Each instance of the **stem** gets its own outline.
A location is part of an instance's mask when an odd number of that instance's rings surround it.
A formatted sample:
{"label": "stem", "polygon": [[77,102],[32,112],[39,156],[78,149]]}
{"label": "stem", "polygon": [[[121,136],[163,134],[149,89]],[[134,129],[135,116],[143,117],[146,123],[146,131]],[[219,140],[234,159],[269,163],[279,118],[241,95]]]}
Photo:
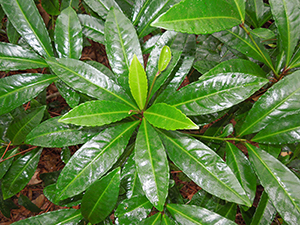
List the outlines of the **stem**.
{"label": "stem", "polygon": [[160,75],[161,71],[158,71],[155,76],[152,83],[147,97],[145,105],[143,109],[143,111],[145,111],[149,101],[151,94],[152,91],[156,80],[159,75]]}
{"label": "stem", "polygon": [[216,140],[227,141],[231,141],[229,140],[234,141],[247,142],[247,139],[233,138],[223,138],[217,137],[207,136],[194,134],[190,134],[191,136],[207,139]]}
{"label": "stem", "polygon": [[5,155],[6,154],[11,143],[11,141],[10,141],[5,151],[0,160],[0,162],[2,162]]}
{"label": "stem", "polygon": [[16,156],[30,151],[38,147],[36,146],[33,147],[18,153],[3,160],[0,160],[0,164],[1,163],[7,160]]}

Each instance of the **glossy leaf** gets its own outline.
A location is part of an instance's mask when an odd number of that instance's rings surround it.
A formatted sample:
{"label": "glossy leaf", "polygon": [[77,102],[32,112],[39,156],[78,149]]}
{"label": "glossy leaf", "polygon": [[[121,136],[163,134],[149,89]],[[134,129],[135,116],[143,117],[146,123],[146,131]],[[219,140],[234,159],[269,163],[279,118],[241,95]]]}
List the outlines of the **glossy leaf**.
{"label": "glossy leaf", "polygon": [[32,212],[41,212],[42,210],[33,203],[30,200],[30,199],[22,194],[21,194],[18,199],[18,204],[25,207],[27,209],[31,211]]}
{"label": "glossy leaf", "polygon": [[67,147],[63,147],[61,151],[60,157],[61,157],[62,162],[66,163],[65,164],[70,160],[71,156],[71,152],[69,148]]}
{"label": "glossy leaf", "polygon": [[41,3],[41,4],[43,8],[48,14],[52,15],[56,16],[54,15],[59,15],[60,13],[60,5],[59,0],[42,0]]}
{"label": "glossy leaf", "polygon": [[176,220],[178,222],[181,224],[188,224],[209,225],[213,224],[228,225],[232,225],[236,224],[234,222],[223,217],[218,214],[201,207],[190,205],[169,204],[167,204],[167,209]]}
{"label": "glossy leaf", "polygon": [[227,164],[231,169],[234,173],[237,178],[247,194],[247,195],[251,203],[254,200],[256,191],[256,177],[254,172],[249,161],[245,155],[234,145],[228,142],[226,142],[226,162]]}
{"label": "glossy leaf", "polygon": [[114,8],[110,10],[105,23],[105,44],[107,56],[109,60],[112,70],[115,74],[120,85],[126,90],[127,94],[131,94],[128,83],[128,76],[130,68],[130,63],[132,60],[135,53],[138,60],[143,66],[144,64],[141,48],[139,40],[137,36],[136,31],[129,19],[121,12]]}
{"label": "glossy leaf", "polygon": [[220,111],[230,107],[241,102],[249,97],[258,90],[265,84],[269,81],[266,79],[240,73],[223,73],[203,79],[202,79],[182,88],[169,99],[165,102],[181,110],[184,114],[189,115],[200,115],[212,113]]}
{"label": "glossy leaf", "polygon": [[148,91],[148,83],[146,73],[143,67],[139,61],[136,55],[134,55],[130,66],[129,73],[129,85],[131,92],[131,93],[137,104],[141,110],[144,108],[146,102]]}
{"label": "glossy leaf", "polygon": [[130,116],[130,111],[132,108],[126,105],[116,102],[110,101],[106,101],[89,101],[81,104],[70,111],[58,120],[58,122],[76,124],[74,125],[91,126],[100,126],[118,121],[126,117]]}
{"label": "glossy leaf", "polygon": [[32,145],[46,147],[53,148],[57,147],[58,148],[66,146],[70,146],[75,145],[82,144],[86,142],[101,131],[103,128],[96,127],[94,128],[81,127],[59,123],[58,120],[62,117],[55,117],[45,121],[32,130],[26,137],[25,143]]}
{"label": "glossy leaf", "polygon": [[[14,157],[11,158],[3,162],[0,161],[0,179],[4,178],[3,177],[9,169],[14,159]],[[18,148],[15,148],[7,152],[5,156],[2,158],[5,159],[14,155],[18,152]],[[3,156],[5,149],[6,148],[4,148],[0,150],[0,159]]]}
{"label": "glossy leaf", "polygon": [[156,127],[161,128],[168,130],[185,129],[199,129],[199,127],[195,124],[188,118],[179,110],[172,106],[168,105],[164,103],[160,103],[152,105],[149,109],[147,109],[143,114],[149,123]]}
{"label": "glossy leaf", "polygon": [[300,200],[299,193],[297,190],[300,184],[300,180],[285,166],[279,161],[275,158],[259,148],[253,146],[247,143],[246,144],[248,151],[250,161],[253,166],[258,177],[261,183],[276,209],[280,214],[285,221],[289,224],[297,224],[300,218]]}
{"label": "glossy leaf", "polygon": [[161,213],[156,213],[156,214],[151,216],[147,218],[140,222],[142,223],[139,224],[144,225],[161,225],[161,221],[162,215]]}
{"label": "glossy leaf", "polygon": [[85,3],[94,11],[101,17],[104,19],[106,19],[107,15],[112,7],[117,9],[120,10],[121,10],[119,6],[115,1],[116,0],[84,0]]}
{"label": "glossy leaf", "polygon": [[104,44],[104,22],[101,20],[89,15],[83,14],[78,14],[78,17],[82,26],[82,33],[88,38],[96,42],[98,42],[102,44]]}
{"label": "glossy leaf", "polygon": [[270,3],[272,13],[279,35],[279,39],[280,45],[286,56],[286,65],[290,64],[289,63],[295,48],[298,42],[299,38],[300,27],[299,26],[300,22],[300,18],[299,7],[299,0],[272,0],[268,3]]}
{"label": "glossy leaf", "polygon": [[42,56],[47,57],[53,56],[53,51],[50,39],[41,15],[39,13],[33,0],[10,0],[12,1],[1,0],[0,2],[3,9],[11,22],[21,36],[26,39],[27,43],[36,51]]}
{"label": "glossy leaf", "polygon": [[50,212],[41,214],[41,215],[30,217],[26,219],[15,222],[14,225],[36,225],[45,224],[50,225],[65,224],[76,225],[83,218],[80,212],[80,210],[72,209],[63,209],[59,210],[53,211]]}
{"label": "glossy leaf", "polygon": [[251,21],[251,25],[252,25],[256,28],[260,27],[261,20],[263,16],[264,12],[264,4],[263,0],[247,0],[246,3],[246,21]]}
{"label": "glossy leaf", "polygon": [[124,124],[116,127],[108,128],[83,145],[71,158],[62,171],[57,182],[57,199],[62,200],[80,193],[85,190],[94,182],[108,171],[117,160],[118,158],[123,152],[133,132],[137,126],[139,121]]}
{"label": "glossy leaf", "polygon": [[27,114],[19,114],[13,121],[10,125],[7,131],[7,136],[11,141],[14,145],[18,145],[22,143],[26,138],[26,137],[31,131],[34,128],[40,123],[44,115],[44,112],[47,106],[43,106],[38,108]]}
{"label": "glossy leaf", "polygon": [[300,66],[300,45],[295,52],[295,53],[292,58],[290,63],[289,68],[293,68],[298,67]]}
{"label": "glossy leaf", "polygon": [[162,220],[161,225],[176,225],[174,221],[169,218],[166,214],[163,214],[162,216]]}
{"label": "glossy leaf", "polygon": [[17,44],[18,41],[20,37],[20,35],[16,30],[12,24],[9,20],[7,20],[6,27],[6,31],[9,42],[13,44]]}
{"label": "glossy leaf", "polygon": [[147,121],[148,120],[143,119],[142,123],[139,129],[137,136],[135,148],[135,159],[138,176],[141,182],[144,191],[146,196],[149,200],[154,206],[158,210],[162,212],[164,205],[168,192],[169,168],[168,166],[167,158],[163,144],[160,140],[158,135],[154,129]]}
{"label": "glossy leaf", "polygon": [[168,151],[168,155],[175,165],[187,175],[191,179],[204,190],[222,199],[244,205],[251,206],[251,204],[244,190],[231,170],[222,159],[211,149],[199,141],[182,133],[176,132],[158,131],[165,147]]}
{"label": "glossy leaf", "polygon": [[[11,217],[10,213],[11,215],[11,209],[18,209],[19,207],[15,205],[15,204],[11,198],[4,200],[3,197],[1,187],[0,189],[0,210],[3,216],[8,217],[6,218],[10,218]],[[1,182],[0,180],[0,184],[1,186]]]}
{"label": "glossy leaf", "polygon": [[56,75],[38,74],[32,74],[23,74],[15,75],[0,79],[0,115],[4,114],[21,105],[29,101],[35,97],[49,85],[58,79]]}
{"label": "glossy leaf", "polygon": [[111,79],[114,79],[112,80],[116,81],[115,76],[111,70],[107,67],[101,63],[100,63],[96,61],[87,61],[86,63],[92,66],[107,76]]}
{"label": "glossy leaf", "polygon": [[82,200],[81,208],[81,212],[84,217],[90,222],[94,224],[98,223],[104,220],[108,216],[109,216],[112,211],[116,205],[119,193],[120,177],[120,168],[116,168],[116,169],[112,171],[108,174],[92,184],[87,190]]}
{"label": "glossy leaf", "polygon": [[264,129],[259,132],[252,140],[259,143],[268,144],[286,144],[299,142],[300,138],[300,127],[299,116],[300,115],[296,114],[295,115],[291,115],[284,117],[278,121],[275,121],[270,124]]}
{"label": "glossy leaf", "polygon": [[79,5],[79,0],[61,0],[61,10],[62,10],[70,6],[76,9],[78,9]]}
{"label": "glossy leaf", "polygon": [[65,84],[60,80],[56,82],[55,81],[55,85],[62,96],[66,101],[71,108],[72,108],[76,107],[79,103],[80,101],[80,97],[79,93],[78,93],[73,89]]}
{"label": "glossy leaf", "polygon": [[172,54],[171,56],[171,51],[169,47],[170,46],[164,46],[161,51],[161,52],[158,63],[158,70],[160,71],[164,71],[167,67],[169,64],[171,60]]}
{"label": "glossy leaf", "polygon": [[122,10],[127,17],[130,18],[131,18],[132,11],[133,9],[133,5],[137,2],[134,0],[115,0],[116,2]]}
{"label": "glossy leaf", "polygon": [[62,58],[69,58],[80,59],[83,47],[82,28],[79,20],[75,11],[72,7],[68,7],[61,12],[57,19],[54,33],[54,37],[55,47],[59,57]]}
{"label": "glossy leaf", "polygon": [[152,205],[146,197],[142,196],[134,196],[130,198],[125,200],[118,205],[118,207],[115,212],[115,216],[117,217],[116,222],[116,224],[128,224],[133,223],[138,224],[142,219],[146,218],[149,213],[150,213],[153,206]]}
{"label": "glossy leaf", "polygon": [[230,28],[243,22],[245,17],[245,5],[244,1],[240,0],[220,1],[209,1],[185,0],[174,6],[164,14],[154,21],[151,25],[169,30],[173,30],[185,33],[198,34],[203,34],[212,33]]}
{"label": "glossy leaf", "polygon": [[24,188],[34,174],[36,170],[42,150],[41,148],[36,148],[38,149],[33,150],[18,158],[12,165],[10,169],[5,175],[2,181],[2,186],[3,198],[6,199],[11,197],[16,194]]}
{"label": "glossy leaf", "polygon": [[278,82],[268,89],[266,93],[260,97],[249,112],[241,129],[239,133],[240,136],[260,131],[264,128],[269,124],[282,117],[299,113],[300,105],[298,98],[300,91],[300,71],[297,71],[292,74],[286,77]]}
{"label": "glossy leaf", "polygon": [[15,70],[21,70],[35,68],[39,68],[48,67],[47,63],[45,62],[43,58],[38,55],[34,52],[28,49],[26,49],[20,46],[8,43],[2,42],[0,42],[0,59],[1,61],[0,66],[0,70],[2,71]]}
{"label": "glossy leaf", "polygon": [[130,101],[128,97],[120,86],[100,71],[89,65],[81,61],[73,59],[47,59],[47,61],[53,71],[68,85],[74,89],[81,92],[86,94],[92,97],[98,98],[100,100],[112,100],[120,102],[136,108]]}

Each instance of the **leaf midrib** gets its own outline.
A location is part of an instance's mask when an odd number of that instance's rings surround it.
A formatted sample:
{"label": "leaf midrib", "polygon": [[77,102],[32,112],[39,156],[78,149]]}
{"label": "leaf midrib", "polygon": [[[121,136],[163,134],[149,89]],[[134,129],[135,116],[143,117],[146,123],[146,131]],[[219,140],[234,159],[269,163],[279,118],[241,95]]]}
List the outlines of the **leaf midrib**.
{"label": "leaf midrib", "polygon": [[19,57],[6,57],[0,56],[0,59],[14,61],[20,61],[32,63],[40,64],[46,67],[48,67],[48,64],[40,61],[38,61],[38,59],[23,58]]}
{"label": "leaf midrib", "polygon": [[128,114],[129,117],[130,115],[129,116],[128,111],[119,111],[115,112],[107,112],[99,113],[84,115],[72,117],[66,117],[64,120],[63,116],[60,120],[61,121],[65,121],[75,119],[82,118],[86,118],[91,117],[104,115],[119,114]]}
{"label": "leaf midrib", "polygon": [[168,21],[157,22],[159,26],[159,23],[163,23],[166,24],[177,22],[188,21],[192,21],[197,20],[198,22],[198,20],[202,21],[215,19],[228,19],[226,20],[230,19],[239,21],[241,20],[238,20],[238,19],[234,17],[222,16],[218,16],[214,17],[202,17],[194,18],[180,19],[176,20]]}
{"label": "leaf midrib", "polygon": [[[147,111],[145,111],[144,114],[152,115],[157,117],[161,117],[161,118],[173,121],[181,124],[186,126],[190,126],[192,124],[182,122],[182,121],[174,119],[170,117],[169,117],[159,114]],[[187,119],[185,118],[180,118],[183,119]]]}
{"label": "leaf midrib", "polygon": [[188,216],[180,211],[178,211],[178,210],[174,208],[169,205],[167,205],[167,208],[171,208],[173,210],[178,214],[179,214],[184,217],[188,219],[190,221],[194,222],[196,224],[203,225],[198,221],[197,221],[194,219]]}

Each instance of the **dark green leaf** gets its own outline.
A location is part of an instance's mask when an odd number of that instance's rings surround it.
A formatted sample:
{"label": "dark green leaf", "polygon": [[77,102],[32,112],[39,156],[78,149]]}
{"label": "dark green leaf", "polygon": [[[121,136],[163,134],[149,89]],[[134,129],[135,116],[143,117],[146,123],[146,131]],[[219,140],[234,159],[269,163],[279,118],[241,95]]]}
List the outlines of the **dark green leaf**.
{"label": "dark green leaf", "polygon": [[245,17],[245,2],[242,0],[234,0],[209,1],[185,0],[174,6],[150,25],[154,26],[159,27],[169,30],[173,30],[185,33],[202,34],[212,33],[230,28],[243,22]]}
{"label": "dark green leaf", "polygon": [[88,38],[96,42],[100,42],[98,43],[104,44],[104,22],[101,20],[89,15],[83,14],[78,14],[78,17],[81,23],[82,27],[82,33]]}
{"label": "dark green leaf", "polygon": [[84,217],[91,223],[95,224],[103,221],[106,217],[110,215],[116,204],[119,192],[120,180],[120,167],[112,171],[108,174],[92,184],[87,190],[82,200],[81,208],[81,212]]}
{"label": "dark green leaf", "polygon": [[[19,207],[15,205],[15,203],[11,200],[13,199],[8,199],[4,200],[3,197],[1,187],[0,190],[0,210],[3,215],[8,218],[10,218],[10,210],[13,209],[18,209]],[[0,187],[1,185],[1,179],[0,181]]]}
{"label": "dark green leaf", "polygon": [[31,151],[20,157],[15,161],[14,162],[9,170],[5,175],[3,179],[2,186],[3,198],[6,199],[11,197],[16,194],[24,188],[34,174],[36,170],[42,150],[41,148],[37,148],[37,149]]}
{"label": "dark green leaf", "polygon": [[230,107],[241,102],[249,97],[258,90],[265,84],[269,81],[266,79],[240,73],[231,73],[221,73],[217,75],[208,77],[195,82],[181,89],[173,95],[171,99],[170,98],[165,102],[181,110],[184,114],[191,115],[200,115],[212,113],[220,111]]}
{"label": "dark green leaf", "polygon": [[17,30],[20,35],[24,38],[31,47],[41,55],[45,57],[49,57],[54,55],[50,39],[44,23],[42,18],[33,0],[22,1],[18,0],[11,0],[9,1],[5,0],[1,0],[0,2],[4,11],[8,17],[10,21]]}
{"label": "dark green leaf", "polygon": [[155,44],[161,36],[163,34],[159,33],[151,37],[145,42],[143,43],[141,47],[142,47],[142,52],[143,54],[147,54],[151,52],[155,45]]}
{"label": "dark green leaf", "polygon": [[279,154],[280,155],[282,147],[281,145],[269,145],[261,144],[260,142],[259,147],[262,149],[267,152],[271,155],[275,157],[276,158],[278,158]]}
{"label": "dark green leaf", "polygon": [[17,44],[18,41],[20,37],[20,35],[16,30],[12,24],[8,19],[7,21],[6,28],[7,36],[9,40],[9,42],[13,44]]}
{"label": "dark green leaf", "polygon": [[[0,178],[1,180],[6,173],[10,167],[14,159],[14,157],[11,158],[3,162],[0,161]],[[4,157],[2,158],[5,159],[14,155],[18,152],[18,148],[14,148],[14,149],[8,151]],[[5,151],[5,148],[4,148],[0,150],[0,158],[2,157]]]}
{"label": "dark green leaf", "polygon": [[180,169],[199,186],[208,192],[222,199],[244,205],[251,206],[251,204],[244,190],[231,170],[222,159],[215,152],[199,141],[182,133],[174,132],[160,131],[159,134],[168,152],[168,155],[175,165]]}
{"label": "dark green leaf", "polygon": [[300,91],[300,71],[297,71],[292,74],[286,77],[278,82],[270,88],[269,88],[265,94],[260,97],[249,112],[241,129],[239,133],[240,136],[260,131],[268,125],[276,120],[280,121],[279,119],[284,116],[291,115],[299,113],[300,105],[298,98]]}
{"label": "dark green leaf", "polygon": [[66,101],[71,108],[73,108],[77,106],[79,104],[80,100],[80,96],[76,91],[65,84],[60,80],[56,82],[55,81],[55,85],[62,96]]}
{"label": "dark green leaf", "polygon": [[78,9],[79,4],[79,0],[61,0],[61,10],[62,10],[70,6],[76,9]]}
{"label": "dark green leaf", "polygon": [[61,151],[61,159],[66,165],[69,160],[70,160],[71,156],[71,152],[69,148],[67,147],[63,147]]}
{"label": "dark green leaf", "polygon": [[254,28],[259,28],[261,24],[260,25],[262,17],[263,19],[264,9],[264,4],[263,0],[246,0],[246,21],[250,21],[252,26],[256,27]]}
{"label": "dark green leaf", "polygon": [[139,178],[146,196],[149,200],[159,211],[163,210],[164,205],[168,192],[169,169],[167,159],[166,153],[163,145],[160,140],[158,135],[152,126],[148,123],[146,119],[143,119],[142,123],[139,129],[137,136],[135,148],[135,158],[136,166]]}
{"label": "dark green leaf", "polygon": [[89,140],[95,135],[99,133],[103,128],[96,127],[94,128],[89,128],[81,127],[59,123],[58,120],[62,117],[56,117],[45,121],[31,131],[29,135],[26,138],[25,143],[38,146],[47,147],[58,147],[58,148],[66,146],[70,146],[84,143]]}
{"label": "dark green leaf", "polygon": [[9,140],[10,139],[6,138],[6,135],[8,127],[13,120],[13,115],[10,113],[5,113],[7,114],[0,115],[0,140],[5,141],[6,141],[8,144]]}
{"label": "dark green leaf", "polygon": [[56,24],[54,33],[54,37],[55,47],[59,57],[62,58],[69,58],[80,59],[83,47],[82,28],[79,20],[75,11],[72,7],[67,7],[69,8],[64,9],[58,17],[56,21]]}
{"label": "dark green leaf", "polygon": [[161,225],[176,225],[174,221],[169,218],[166,214],[163,214],[162,219]]}
{"label": "dark green leaf", "polygon": [[147,109],[143,114],[149,123],[156,127],[161,128],[168,130],[185,129],[199,129],[199,127],[195,124],[188,118],[179,110],[174,107],[171,106],[164,103],[160,103],[152,105],[149,109]]}
{"label": "dark green leaf", "polygon": [[43,173],[39,175],[39,177],[43,182],[45,186],[46,186],[56,183],[58,177],[61,171],[61,170],[57,171],[47,173]]}
{"label": "dark green leaf", "polygon": [[123,152],[128,142],[130,137],[137,126],[139,121],[124,124],[116,127],[108,128],[82,146],[71,158],[62,171],[57,182],[57,187],[58,191],[57,198],[61,200],[78,194],[85,190],[96,180],[107,172],[117,160],[118,158]]}
{"label": "dark green leaf", "polygon": [[91,126],[100,126],[118,121],[126,117],[130,116],[130,110],[133,110],[130,106],[122,104],[117,102],[109,101],[101,100],[103,101],[89,101],[81,104],[70,111],[58,120],[58,122],[76,124],[74,125]]}
{"label": "dark green leaf", "polygon": [[48,67],[47,63],[45,62],[43,58],[38,55],[34,52],[30,50],[17,45],[12,44],[3,42],[0,42],[0,59],[1,61],[0,66],[0,70],[2,71],[15,70],[20,70],[38,68]]}
{"label": "dark green leaf", "polygon": [[246,143],[248,151],[250,161],[253,166],[258,177],[261,183],[276,209],[280,214],[285,221],[290,224],[297,224],[300,219],[300,198],[298,188],[300,184],[300,180],[286,167],[279,161],[275,158],[259,148],[253,146],[247,143]]}
{"label": "dark green leaf", "polygon": [[0,80],[0,115],[4,114],[21,105],[29,101],[36,96],[50,84],[58,79],[56,75],[38,74],[32,74],[23,74],[15,75],[4,78]]}
{"label": "dark green leaf", "polygon": [[60,13],[60,5],[59,0],[41,0],[42,7],[43,7],[48,14],[53,15],[59,15]]}
{"label": "dark green leaf", "polygon": [[119,6],[115,1],[116,0],[84,0],[85,3],[94,11],[101,17],[104,19],[106,19],[107,15],[112,7],[116,9],[121,10]]}
{"label": "dark green leaf", "polygon": [[18,204],[25,207],[27,209],[31,211],[32,212],[41,212],[42,210],[30,201],[30,199],[22,194],[21,194],[18,199]]}
{"label": "dark green leaf", "polygon": [[218,137],[226,137],[232,134],[234,130],[233,125],[234,124],[230,123],[226,125],[223,129],[222,134]]}
{"label": "dark green leaf", "polygon": [[151,216],[147,218],[140,222],[142,223],[139,224],[144,225],[161,225],[161,221],[162,215],[161,213],[156,213],[156,214]]}
{"label": "dark green leaf", "polygon": [[130,18],[131,18],[132,14],[131,16],[132,12],[134,3],[135,5],[135,0],[115,0],[116,2],[122,10],[127,17]]}

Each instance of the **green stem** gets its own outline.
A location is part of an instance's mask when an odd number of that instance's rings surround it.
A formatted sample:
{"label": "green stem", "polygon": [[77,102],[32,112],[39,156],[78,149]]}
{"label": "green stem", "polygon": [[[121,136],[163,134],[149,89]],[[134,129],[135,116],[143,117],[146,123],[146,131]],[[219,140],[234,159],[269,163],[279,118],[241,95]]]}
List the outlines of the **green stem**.
{"label": "green stem", "polygon": [[229,141],[234,141],[247,142],[247,140],[246,139],[234,138],[223,138],[217,137],[207,136],[194,134],[190,134],[191,136],[207,139],[214,140]]}
{"label": "green stem", "polygon": [[158,71],[155,76],[151,85],[150,89],[148,93],[147,99],[145,105],[143,109],[143,111],[145,111],[149,101],[151,94],[152,91],[156,80],[159,75],[160,75],[161,71]]}

